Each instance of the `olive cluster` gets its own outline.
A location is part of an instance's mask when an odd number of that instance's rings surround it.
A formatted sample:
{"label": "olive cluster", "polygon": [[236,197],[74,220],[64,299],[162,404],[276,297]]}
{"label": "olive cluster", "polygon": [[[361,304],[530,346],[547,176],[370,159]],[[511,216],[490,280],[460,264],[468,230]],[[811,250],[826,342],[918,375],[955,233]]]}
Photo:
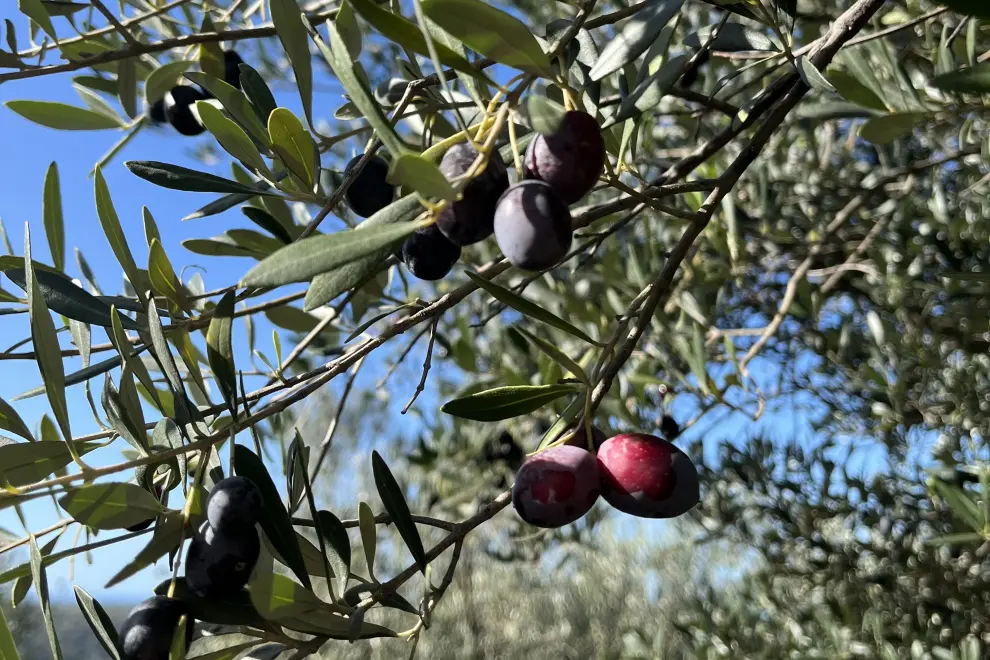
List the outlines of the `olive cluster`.
{"label": "olive cluster", "polygon": [[[252,481],[240,475],[220,480],[211,491],[207,505],[207,519],[192,538],[186,554],[185,567],[186,585],[201,598],[220,600],[233,596],[247,584],[260,555],[260,538],[256,528],[262,509],[262,494]],[[186,603],[179,599],[156,595],[144,601],[131,611],[119,631],[122,660],[168,660],[171,643],[181,617],[186,616],[186,645],[191,644],[194,624]]]}
{"label": "olive cluster", "polygon": [[[510,186],[506,163],[497,151],[491,151],[483,170],[467,183],[457,200],[445,206],[431,226],[416,231],[401,247],[400,258],[413,275],[424,280],[437,280],[446,276],[460,258],[462,247],[482,241],[493,234],[505,258],[515,266],[528,271],[545,270],[560,262],[571,247],[572,221],[568,206],[578,201],[592,189],[604,165],[606,154],[600,127],[592,116],[579,110],[566,113],[557,131],[550,135],[536,135],[527,148],[521,181]],[[378,156],[372,156],[347,190],[346,199],[351,209],[361,217],[368,217],[389,205],[394,197],[394,186],[387,181],[388,163]],[[455,180],[469,173],[480,153],[470,144],[460,143],[447,150],[438,167],[447,180]],[[345,175],[363,158],[359,155],[347,164]]]}
{"label": "olive cluster", "polygon": [[[168,123],[180,134],[188,136],[200,135],[205,129],[191,107],[198,101],[210,98],[209,93],[191,85],[180,84],[173,87],[162,98],[152,103],[148,110],[148,116],[153,123],[160,124]],[[240,71],[239,66],[243,61],[239,54],[232,49],[224,51],[224,81],[234,87],[240,89]]]}
{"label": "olive cluster", "polygon": [[639,433],[620,434],[608,439],[600,429],[593,427],[590,447],[584,428],[578,429],[567,442],[535,454],[526,460],[518,471],[512,491],[513,506],[521,519],[538,527],[555,528],[574,522],[586,514],[600,497],[617,510],[642,518],[672,518],[687,513],[699,500],[699,481],[696,469],[687,455],[667,440],[651,435]]}

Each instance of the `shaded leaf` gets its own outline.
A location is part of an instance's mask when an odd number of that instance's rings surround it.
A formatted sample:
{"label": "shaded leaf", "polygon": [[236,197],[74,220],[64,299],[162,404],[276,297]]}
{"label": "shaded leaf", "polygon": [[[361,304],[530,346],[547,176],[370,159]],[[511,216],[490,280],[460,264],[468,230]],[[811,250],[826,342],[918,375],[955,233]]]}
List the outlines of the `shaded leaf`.
{"label": "shaded leaf", "polygon": [[513,330],[521,334],[524,338],[546,354],[564,369],[571,373],[586,385],[590,386],[590,382],[588,376],[578,363],[573,360],[552,343],[528,331],[521,327],[514,327]]}
{"label": "shaded leaf", "polygon": [[426,553],[419,533],[413,520],[402,490],[392,474],[385,461],[377,451],[373,451],[372,458],[372,466],[376,486],[385,508],[391,517],[392,521],[409,550],[421,572],[426,575],[427,562]]}
{"label": "shaded leaf", "polygon": [[265,573],[254,577],[249,584],[250,600],[256,610],[264,619],[279,620],[311,610],[323,604],[318,598],[304,587],[290,578],[280,574]]}
{"label": "shaded leaf", "polygon": [[94,633],[97,639],[107,654],[116,660],[120,658],[119,642],[117,632],[113,622],[101,604],[81,587],[74,585],[74,593],[77,604],[82,613],[84,618]]}
{"label": "shaded leaf", "polygon": [[0,610],[0,660],[21,660],[9,627],[5,618],[4,613]]}
{"label": "shaded leaf", "polygon": [[533,130],[544,135],[552,135],[558,130],[566,112],[564,108],[543,95],[534,93],[528,96],[527,113]]}
{"label": "shaded leaf", "polygon": [[77,521],[92,528],[108,530],[128,527],[163,514],[163,509],[157,500],[147,490],[130,483],[115,482],[87,485],[73,489],[59,499],[59,505]]}
{"label": "shaded leaf", "polygon": [[146,103],[150,105],[162,99],[167,92],[178,83],[181,75],[194,63],[186,60],[178,60],[164,64],[151,72],[145,80],[144,91]]}
{"label": "shaded leaf", "polygon": [[254,482],[262,493],[264,509],[260,522],[265,533],[284,560],[286,564],[306,587],[310,589],[310,582],[291,521],[278,493],[277,489],[262,461],[253,451],[238,444],[234,450],[234,467],[236,474],[246,477]]}
{"label": "shaded leaf", "polygon": [[594,81],[600,80],[633,61],[650,47],[662,30],[679,11],[684,0],[661,0],[650,5],[641,10],[628,19],[619,32],[603,50],[589,73],[589,77]]}
{"label": "shaded leaf", "polygon": [[[12,406],[4,400],[0,398],[0,429],[8,431],[28,440],[33,441],[35,440],[30,431],[20,416]],[[0,459],[0,466],[8,464]],[[2,448],[0,448],[0,453],[2,453]]]}
{"label": "shaded leaf", "polygon": [[232,345],[232,329],[234,309],[234,291],[228,291],[218,302],[209,326],[206,339],[208,360],[215,379],[232,416],[236,417],[237,382]]}
{"label": "shaded leaf", "polygon": [[322,510],[315,513],[319,523],[319,530],[326,544],[327,556],[335,576],[337,589],[341,594],[345,591],[349,576],[352,552],[349,537],[346,529],[337,516],[327,510]]}
{"label": "shaded leaf", "polygon": [[716,26],[708,26],[687,36],[684,41],[684,45],[693,48],[699,48],[706,44],[710,43],[710,50],[730,52],[751,51],[781,51],[779,44],[762,32],[737,23],[727,23],[719,28],[716,36],[712,40],[711,35]]}
{"label": "shaded leaf", "polygon": [[517,386],[501,387],[481,392],[447,402],[441,407],[441,411],[456,417],[478,421],[495,421],[515,417],[532,412],[564,395],[572,393],[579,389],[576,385],[566,384],[557,385]]}
{"label": "shaded leaf", "polygon": [[453,202],[457,196],[456,192],[434,162],[418,154],[408,153],[403,153],[393,160],[390,166],[387,179],[390,183],[398,184],[415,191],[425,197],[435,197]]}
{"label": "shaded leaf", "polygon": [[359,529],[362,540],[362,544],[369,573],[373,576],[377,544],[377,537],[376,524],[373,513],[368,504],[364,502],[359,502]]}
{"label": "shaded leaf", "polygon": [[[246,195],[245,200],[258,195],[274,195],[275,193],[241,184],[235,181],[179,166],[155,161],[125,161],[125,166],[137,176],[156,185],[170,189],[193,192],[229,193]],[[241,202],[237,201],[219,210],[194,216],[201,217],[225,210]]]}
{"label": "shaded leaf", "polygon": [[934,78],[930,83],[935,87],[942,90],[961,93],[982,94],[990,93],[990,61],[941,75]]}
{"label": "shaded leaf", "polygon": [[485,279],[471,271],[466,271],[469,278],[476,284],[497,300],[523,314],[557,328],[589,343],[596,345],[601,345],[579,329],[558,316],[502,286]]}
{"label": "shaded leaf", "polygon": [[264,229],[286,244],[292,242],[292,237],[283,225],[266,210],[252,206],[244,206],[240,209],[244,215],[255,224]]}
{"label": "shaded leaf", "polygon": [[859,135],[864,139],[876,144],[888,144],[911,133],[915,126],[924,121],[929,116],[925,113],[896,113],[883,116],[870,117],[860,128]]}
{"label": "shaded leaf", "polygon": [[57,270],[64,271],[65,243],[61,193],[58,168],[56,163],[52,161],[46,173],[43,198],[43,206],[42,210],[44,226],[54,266]]}
{"label": "shaded leaf", "polygon": [[104,587],[108,589],[139,572],[178,547],[182,539],[183,520],[181,516],[168,516],[155,526],[152,538],[149,542],[134,558],[109,580]]}
{"label": "shaded leaf", "polygon": [[249,169],[266,175],[271,174],[260,153],[254,143],[245,131],[233,121],[229,119],[219,110],[207,101],[197,101],[195,105],[200,118],[204,126],[217,140],[226,152],[237,159]]}
{"label": "shaded leaf", "polygon": [[670,90],[680,77],[689,61],[689,56],[681,55],[670,59],[653,75],[645,79],[623,100],[619,110],[613,121],[618,122],[637,116],[641,113],[656,109],[660,101]]}
{"label": "shaded leaf", "polygon": [[[33,442],[31,443],[13,443],[0,446],[0,477],[11,486],[18,487],[38,482],[72,462],[72,456],[66,444],[50,442]],[[75,449],[81,457],[101,445],[95,442],[75,442]]]}
{"label": "shaded leaf", "polygon": [[267,84],[256,70],[245,63],[238,64],[240,81],[242,91],[249,101],[262,126],[267,126],[269,115],[278,106]]}
{"label": "shaded leaf", "polygon": [[966,15],[974,16],[985,19],[990,19],[990,8],[984,0],[940,0],[939,4],[943,5],[959,13]]}
{"label": "shaded leaf", "polygon": [[[107,327],[111,327],[111,306],[78,286],[66,276],[48,271],[35,271],[35,281],[45,302],[49,309],[68,318],[84,323]],[[4,270],[4,274],[14,283],[26,291],[27,285],[24,268]],[[141,328],[129,318],[121,316],[121,322],[127,329],[136,330]]]}
{"label": "shaded leaf", "polygon": [[144,301],[144,279],[139,272],[123,231],[101,168],[97,167],[95,171],[95,194],[97,211],[100,222],[112,250],[128,279],[136,291],[139,300]]}

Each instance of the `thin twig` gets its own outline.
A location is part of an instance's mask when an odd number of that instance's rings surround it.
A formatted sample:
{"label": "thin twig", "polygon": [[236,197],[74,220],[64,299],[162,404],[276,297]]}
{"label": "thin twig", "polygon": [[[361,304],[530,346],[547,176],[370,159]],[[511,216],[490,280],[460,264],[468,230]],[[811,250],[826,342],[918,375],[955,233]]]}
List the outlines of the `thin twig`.
{"label": "thin twig", "polygon": [[439,317],[435,317],[431,327],[429,340],[421,378],[412,397],[401,411],[401,414],[406,414],[417,398],[424,390],[428,374],[431,367],[432,355],[439,321]]}

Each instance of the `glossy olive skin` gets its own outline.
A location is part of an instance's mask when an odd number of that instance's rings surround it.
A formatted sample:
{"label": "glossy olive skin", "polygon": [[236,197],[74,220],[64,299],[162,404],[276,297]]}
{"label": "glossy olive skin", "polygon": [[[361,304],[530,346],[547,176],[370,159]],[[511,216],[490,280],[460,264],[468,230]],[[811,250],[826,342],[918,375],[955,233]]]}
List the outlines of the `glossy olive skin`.
{"label": "glossy olive skin", "polygon": [[220,533],[210,527],[209,523],[204,523],[189,545],[186,556],[185,569],[186,584],[194,591],[205,598],[226,598],[238,593],[248,582],[260,555],[260,537],[252,525],[236,532]]}
{"label": "glossy olive skin", "polygon": [[[386,180],[389,168],[388,163],[382,158],[376,155],[370,159],[348,188],[345,194],[345,198],[352,211],[359,216],[367,219],[393,202],[395,187]],[[363,153],[349,161],[344,170],[345,177],[363,157]]]}
{"label": "glossy olive skin", "polygon": [[168,122],[168,119],[166,114],[164,98],[157,100],[148,107],[147,114],[151,121],[156,124],[164,124]]}
{"label": "glossy olive skin", "polygon": [[602,497],[614,508],[634,516],[646,518],[673,518],[684,514],[699,502],[700,496],[697,470],[687,455],[676,446],[656,436],[634,433],[617,435],[607,440],[598,450],[597,457],[602,483]]}
{"label": "glossy olive skin", "polygon": [[513,506],[521,519],[532,525],[545,528],[557,528],[578,520],[590,510],[600,496],[600,478],[597,464],[593,455],[583,449],[565,444],[542,451],[528,458],[517,472],[512,491]]}
{"label": "glossy olive skin", "polygon": [[224,81],[237,89],[241,89],[240,78],[240,74],[239,65],[243,63],[241,56],[234,49],[229,49],[224,52]]}
{"label": "glossy olive skin", "polygon": [[232,476],[220,481],[212,488],[207,505],[207,519],[213,529],[222,532],[238,533],[253,527],[260,517],[262,509],[262,493],[251,480],[241,476]]}
{"label": "glossy olive skin", "polygon": [[[437,216],[436,226],[454,245],[465,246],[482,241],[493,233],[495,208],[500,197],[509,186],[508,172],[500,153],[495,149],[490,155],[485,169],[468,183],[461,192],[461,198],[450,204]],[[448,149],[438,166],[441,172],[449,181],[462,176],[468,172],[480,154],[469,144],[461,143]]]}
{"label": "glossy olive skin", "polygon": [[168,121],[181,135],[194,136],[201,134],[205,129],[193,112],[191,106],[197,101],[207,98],[201,91],[194,87],[186,85],[178,85],[170,90],[164,97],[165,114]]}
{"label": "glossy olive skin", "polygon": [[568,209],[549,185],[541,181],[531,180],[519,182],[510,187],[499,200],[495,211],[494,228],[497,243],[503,254],[512,265],[527,271],[541,271],[552,267],[561,261],[570,249],[572,238],[572,219]]}
{"label": "glossy olive skin", "polygon": [[[188,615],[186,605],[180,600],[156,595],[142,602],[131,611],[119,631],[119,638],[122,660],[168,660],[173,635],[182,615]],[[194,621],[187,616],[185,631],[187,650],[191,643],[194,629]]]}
{"label": "glossy olive skin", "polygon": [[404,241],[401,250],[401,259],[412,274],[420,280],[433,281],[441,279],[449,273],[460,258],[462,251],[461,247],[450,242],[440,231],[436,224],[417,230]]}
{"label": "glossy olive skin", "polygon": [[569,206],[584,197],[595,185],[604,165],[606,156],[605,144],[598,124],[594,117],[582,111],[569,111],[564,117],[558,130],[553,135],[538,135],[530,143],[525,154],[524,167],[524,178],[541,180],[552,186],[564,203]]}

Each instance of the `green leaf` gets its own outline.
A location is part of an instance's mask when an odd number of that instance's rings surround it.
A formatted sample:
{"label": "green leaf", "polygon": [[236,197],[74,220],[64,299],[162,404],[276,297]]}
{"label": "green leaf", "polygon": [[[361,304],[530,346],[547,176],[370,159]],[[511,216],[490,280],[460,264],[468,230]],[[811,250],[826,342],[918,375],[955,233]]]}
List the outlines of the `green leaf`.
{"label": "green leaf", "polygon": [[214,377],[232,416],[236,418],[237,410],[237,380],[232,345],[232,331],[234,308],[234,291],[228,291],[218,302],[214,310],[214,315],[210,322],[206,339],[208,361]]}
{"label": "green leaf", "polygon": [[340,614],[328,611],[328,605],[312,611],[288,618],[280,623],[291,629],[309,634],[326,636],[332,639],[345,640],[367,639],[381,637],[395,637],[396,633],[390,629],[374,624],[365,622],[362,617],[357,617],[353,614],[346,618]]}
{"label": "green leaf", "polygon": [[954,11],[966,15],[974,16],[985,19],[990,19],[990,7],[986,4],[985,0],[940,0],[939,4],[948,7]]}
{"label": "green leaf", "polygon": [[511,67],[542,77],[553,78],[554,74],[548,58],[539,43],[522,21],[484,2],[477,0],[426,0],[422,5],[424,13],[439,26],[477,52],[491,59]]}
{"label": "green leaf", "polygon": [[[184,221],[196,219],[221,213],[250,200],[255,196],[254,193],[246,194],[240,193],[226,195],[213,201],[181,219]],[[264,182],[266,187],[268,187],[268,183]]]}
{"label": "green leaf", "polygon": [[832,84],[822,73],[807,56],[803,56],[797,59],[797,65],[798,71],[802,79],[808,87],[814,90],[822,92],[837,93],[836,89]]}
{"label": "green leaf", "polygon": [[312,190],[318,180],[319,157],[315,141],[296,116],[287,108],[277,108],[268,117],[268,128],[274,151],[284,163],[287,169],[302,181],[307,191]]}
{"label": "green leaf", "polygon": [[558,130],[566,113],[563,107],[541,94],[532,93],[528,96],[527,107],[527,113],[533,130],[544,135],[552,135]]}
{"label": "green leaf", "polygon": [[16,646],[3,612],[0,610],[0,660],[20,660]]}
{"label": "green leaf", "polygon": [[187,72],[184,77],[204,88],[218,100],[236,124],[258,144],[268,148],[270,145],[265,127],[260,121],[257,110],[253,107],[245,94],[219,77],[212,76],[201,72]]}
{"label": "green leaf", "polygon": [[[276,194],[265,190],[243,185],[235,181],[179,166],[155,161],[127,161],[123,164],[135,175],[151,183],[165,188],[183,191],[242,194],[246,196],[244,201],[255,196]],[[235,205],[242,200],[238,200],[214,212],[220,212]],[[203,213],[195,217],[202,217],[213,213]]]}
{"label": "green leaf", "polygon": [[402,490],[384,460],[377,451],[373,451],[372,458],[372,466],[376,486],[385,508],[391,517],[392,521],[409,550],[421,572],[425,575],[428,562],[422,540],[412,518]]}
{"label": "green leaf", "polygon": [[[109,656],[116,660],[120,659],[119,641],[117,632],[112,620],[99,602],[77,584],[73,586],[76,602],[84,617],[100,644]],[[0,659],[5,658],[1,654]]]}
{"label": "green leaf", "polygon": [[249,101],[262,126],[266,126],[271,112],[278,106],[267,84],[257,71],[245,63],[240,63],[238,67],[240,72],[239,77],[243,93]]}
{"label": "green leaf", "polygon": [[45,6],[41,0],[18,0],[18,8],[21,13],[27,16],[43,29],[46,34],[57,43],[58,37],[52,23],[48,12]]}
{"label": "green leaf", "polygon": [[265,573],[257,576],[250,582],[249,589],[251,602],[257,611],[264,619],[273,620],[279,620],[311,610],[323,603],[308,590],[288,577],[280,574]]}
{"label": "green leaf", "polygon": [[285,244],[291,243],[293,238],[287,229],[275,218],[266,210],[252,206],[244,205],[241,209],[242,213],[252,222],[270,233]]}
{"label": "green leaf", "polygon": [[304,334],[312,330],[319,322],[318,318],[296,307],[288,305],[283,305],[265,310],[265,316],[271,323],[281,328],[294,332]]}
{"label": "green leaf", "polygon": [[[8,431],[33,442],[35,439],[28,428],[14,408],[10,404],[4,400],[0,398],[0,429]],[[7,464],[0,461],[0,466]],[[2,448],[0,448],[0,456],[2,456]]]}
{"label": "green leaf", "polygon": [[348,54],[352,60],[357,60],[361,54],[362,48],[362,33],[357,21],[353,3],[349,2],[342,2],[334,19],[335,25],[338,31],[346,44]]}
{"label": "green leaf", "polygon": [[884,113],[888,112],[888,108],[881,98],[872,90],[846,71],[841,69],[834,69],[828,72],[828,80],[842,97],[849,101],[858,105],[880,111]]}
{"label": "green leaf", "polygon": [[194,63],[186,60],[179,60],[162,65],[151,72],[145,80],[144,89],[144,94],[146,102],[149,106],[158,101],[179,82],[180,76]]}
{"label": "green leaf", "polygon": [[174,396],[175,409],[177,422],[181,425],[191,420],[190,406],[182,380],[164,334],[157,307],[152,300],[147,309],[147,315],[152,343],[153,353],[165,378],[170,390]]}
{"label": "green leaf", "polygon": [[137,102],[137,83],[136,60],[131,58],[120,61],[118,64],[117,84],[118,88],[117,93],[118,99],[122,107],[129,118],[133,119],[138,115]]}
{"label": "green leaf", "polygon": [[[85,323],[107,327],[111,325],[110,306],[77,285],[67,277],[59,273],[35,270],[35,282],[39,288],[41,295],[49,309],[68,318]],[[18,286],[27,291],[26,275],[23,268],[3,270],[4,274]],[[136,330],[140,328],[131,319],[124,317],[121,322],[129,329]]]}
{"label": "green leaf", "polygon": [[400,184],[415,191],[425,197],[436,197],[453,202],[457,198],[457,193],[433,161],[429,160],[421,155],[412,153],[403,153],[393,160],[389,168],[388,181],[394,184]]}
{"label": "green leaf", "polygon": [[28,100],[16,100],[5,103],[8,108],[32,122],[51,128],[61,130],[103,130],[121,128],[124,124],[118,119],[89,109],[56,102]]}
{"label": "green leaf", "polygon": [[48,12],[50,16],[70,16],[78,12],[91,6],[87,3],[72,2],[64,0],[42,0],[42,4]]}
{"label": "green leaf", "polygon": [[368,504],[364,502],[359,502],[359,529],[369,573],[373,576],[376,552],[377,540],[377,535],[376,524],[373,513]]}
{"label": "green leaf", "polygon": [[140,427],[123,401],[123,397],[114,384],[109,371],[107,371],[101,397],[101,402],[111,427],[127,442],[137,450],[142,451],[147,450],[147,441],[144,429]]}
{"label": "green leaf", "polygon": [[189,310],[190,306],[186,297],[184,288],[180,282],[168,257],[158,238],[153,238],[150,243],[149,248],[148,277],[153,291],[172,303],[172,309]]}
{"label": "green leaf", "polygon": [[573,360],[564,353],[552,343],[532,333],[521,327],[514,327],[513,330],[521,334],[524,338],[546,354],[564,369],[569,371],[585,385],[590,387],[590,382],[588,376],[578,363]]}
{"label": "green leaf", "polygon": [[716,26],[709,26],[687,36],[684,41],[684,45],[693,48],[699,48],[706,44],[710,43],[710,50],[730,52],[751,51],[781,51],[780,45],[764,33],[737,23],[729,23],[720,27],[716,36],[711,40],[711,35]]}
{"label": "green leaf", "polygon": [[[375,253],[352,262],[315,278],[308,289],[304,303],[304,309],[308,311],[321,306],[346,291],[358,285],[380,270],[382,264],[391,252],[391,248],[384,248]],[[360,224],[356,229],[361,230],[376,226],[393,224],[411,220],[421,212],[422,207],[414,195],[408,195],[381,210]]]}
{"label": "green leaf", "polygon": [[33,534],[30,538],[30,561],[32,578],[43,616],[46,630],[54,660],[62,660],[62,654],[57,635],[50,604],[46,572],[42,564],[42,557]]}
{"label": "green leaf", "polygon": [[185,660],[186,656],[186,626],[190,624],[187,615],[182,614],[173,632],[168,656],[169,660]]}
{"label": "green leaf", "polygon": [[327,547],[327,557],[335,576],[338,592],[343,593],[346,589],[349,575],[352,554],[350,542],[347,530],[334,514],[324,509],[315,513],[319,523],[319,528]]}
{"label": "green leaf", "polygon": [[234,467],[236,474],[246,477],[255,483],[261,491],[264,505],[264,513],[260,521],[263,529],[268,538],[284,560],[286,564],[306,587],[310,589],[310,582],[291,521],[279,495],[278,491],[261,459],[249,449],[241,445],[237,445],[234,450]]}
{"label": "green leaf", "polygon": [[37,363],[47,395],[48,400],[73,459],[78,461],[75,447],[71,442],[72,435],[70,427],[65,394],[65,377],[58,337],[50,314],[36,279],[31,258],[30,231],[26,224],[25,229],[25,274],[31,329],[31,336]]}
{"label": "green leaf", "polygon": [[603,50],[589,73],[591,80],[598,81],[619,70],[627,64],[633,61],[653,44],[663,29],[680,10],[684,0],[662,0],[645,7],[628,19],[614,39],[613,38]]}
{"label": "green leaf", "polygon": [[270,0],[270,11],[277,35],[291,63],[307,121],[312,125],[312,69],[306,31],[303,22],[303,16],[295,0]]}
{"label": "green leaf", "polygon": [[109,530],[129,527],[146,520],[160,516],[164,510],[154,496],[144,489],[136,485],[128,483],[115,482],[88,485],[73,489],[59,499],[59,505],[77,521],[95,529]]}
{"label": "green leaf", "polygon": [[[223,50],[218,41],[207,41],[196,45],[197,58],[200,69],[206,74],[218,78],[224,78],[225,68]],[[204,34],[216,32],[216,29],[209,14],[204,11],[199,33]]]}
{"label": "green leaf", "polygon": [[127,278],[131,283],[137,293],[138,300],[144,301],[144,279],[139,272],[125,237],[107,185],[101,168],[97,167],[95,171],[95,194],[97,211],[102,227],[113,252],[121,266]]}
{"label": "green leaf", "polygon": [[155,526],[152,538],[149,542],[134,558],[109,580],[104,588],[108,589],[139,572],[178,547],[182,539],[182,530],[185,525],[181,515],[168,516]]}
{"label": "green leaf", "polygon": [[[11,486],[19,487],[40,481],[72,462],[72,455],[65,444],[52,442],[15,443],[0,446],[0,478]],[[100,446],[97,442],[75,442],[75,449],[81,456]]]}
{"label": "green leaf", "polygon": [[656,109],[660,101],[670,90],[681,76],[689,60],[689,56],[681,55],[670,59],[654,74],[646,78],[623,100],[619,110],[614,119],[615,123],[638,116],[643,113]]}
{"label": "green leaf", "polygon": [[[342,6],[352,6],[355,11],[385,37],[408,50],[425,57],[431,57],[426,40],[418,26],[400,15],[390,12],[370,0],[350,0]],[[455,70],[474,76],[485,77],[477,68],[462,56],[439,42],[433,42],[437,55],[441,63]],[[360,41],[358,41],[358,51],[360,51]],[[337,23],[339,27],[339,15]]]}
{"label": "green leaf", "polygon": [[447,402],[441,407],[441,411],[456,417],[478,421],[498,421],[530,413],[565,395],[578,391],[578,386],[570,384],[519,386],[501,387],[481,392]]}
{"label": "green leaf", "polygon": [[466,270],[469,279],[497,300],[523,314],[557,328],[587,342],[599,346],[603,345],[594,340],[581,330],[549,311],[528,300],[508,289],[483,278],[475,273]]}
{"label": "green leaf", "polygon": [[188,660],[232,660],[243,652],[259,645],[259,640],[251,636],[237,633],[213,635],[194,640],[189,650]]}
{"label": "green leaf", "polygon": [[329,47],[311,24],[306,20],[305,25],[307,30],[353,103],[377,133],[379,138],[391,154],[396,157],[406,152],[407,148],[387,118],[362,79],[356,73],[354,63],[346,56],[346,45],[332,22],[328,20],[327,25],[330,42]]}
{"label": "green leaf", "polygon": [[866,140],[875,144],[888,144],[911,133],[915,127],[928,117],[927,113],[896,113],[883,116],[871,117],[860,127],[859,136]]}
{"label": "green leaf", "polygon": [[990,93],[990,61],[971,67],[965,68],[935,77],[931,82],[933,86],[941,90],[960,93],[983,94]]}
{"label": "green leaf", "polygon": [[241,279],[240,286],[278,286],[292,282],[302,282],[374,253],[403,239],[423,224],[415,222],[405,222],[396,224],[371,228],[345,230],[331,234],[311,237],[283,247],[248,271]]}
{"label": "green leaf", "polygon": [[271,172],[262,158],[256,146],[242,129],[208,101],[197,101],[195,105],[200,118],[204,126],[217,140],[226,152],[237,159],[249,169],[265,176],[271,176]]}
{"label": "green leaf", "polygon": [[61,196],[58,167],[56,163],[52,160],[46,173],[44,188],[42,213],[46,235],[55,268],[60,271],[64,270],[65,242]]}

